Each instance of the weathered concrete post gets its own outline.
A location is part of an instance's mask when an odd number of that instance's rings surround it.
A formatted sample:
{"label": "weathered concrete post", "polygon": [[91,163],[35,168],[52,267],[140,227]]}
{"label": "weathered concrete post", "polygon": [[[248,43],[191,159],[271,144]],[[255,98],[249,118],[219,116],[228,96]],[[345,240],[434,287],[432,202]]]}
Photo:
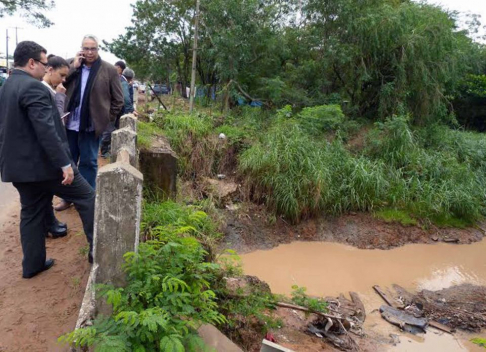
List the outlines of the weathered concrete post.
{"label": "weathered concrete post", "polygon": [[177,171],[178,157],[167,142],[161,137],[157,137],[152,143],[150,147],[140,150],[140,170],[144,175],[146,188],[161,199],[175,198],[177,191]]}
{"label": "weathered concrete post", "polygon": [[[132,130],[133,125],[131,116],[124,116],[123,123],[125,127],[112,133],[112,163],[101,168],[98,172],[95,213],[93,284],[110,284],[122,288],[125,284],[125,274],[121,268],[124,261],[123,255],[130,251],[136,251],[138,246],[141,215],[142,191],[143,175],[135,167],[139,165],[136,147],[136,132]],[[110,307],[105,304],[103,300],[96,300],[96,312],[107,315],[111,313]]]}
{"label": "weathered concrete post", "polygon": [[137,134],[128,126],[117,130],[112,133],[111,156],[111,162],[115,163],[119,152],[122,148],[126,149],[130,156],[130,163],[133,167],[138,168],[138,161],[136,144]]}
{"label": "weathered concrete post", "polygon": [[95,216],[94,255],[94,261],[97,266],[96,283],[111,283],[118,286],[122,286],[124,282],[124,274],[120,267],[123,262],[123,256],[126,252],[136,250],[138,246],[141,214],[142,188],[143,176],[139,171],[130,165],[118,162],[113,164],[109,164],[100,169],[98,174]]}
{"label": "weathered concrete post", "polygon": [[137,118],[132,114],[125,114],[127,115],[123,115],[120,119],[120,128],[130,127],[131,130],[135,132],[137,132]]}

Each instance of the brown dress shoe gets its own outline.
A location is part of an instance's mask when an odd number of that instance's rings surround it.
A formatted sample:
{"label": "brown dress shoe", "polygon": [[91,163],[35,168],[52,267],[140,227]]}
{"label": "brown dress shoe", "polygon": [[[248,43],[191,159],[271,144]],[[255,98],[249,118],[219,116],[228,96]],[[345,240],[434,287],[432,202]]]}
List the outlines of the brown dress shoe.
{"label": "brown dress shoe", "polygon": [[57,211],[63,211],[69,208],[72,204],[64,200],[61,200],[61,202],[53,208]]}

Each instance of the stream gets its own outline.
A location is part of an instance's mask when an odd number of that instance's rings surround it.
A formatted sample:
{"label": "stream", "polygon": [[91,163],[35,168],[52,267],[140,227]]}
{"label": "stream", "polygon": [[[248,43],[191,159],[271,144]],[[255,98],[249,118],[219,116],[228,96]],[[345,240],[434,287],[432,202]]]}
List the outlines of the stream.
{"label": "stream", "polygon": [[480,285],[486,285],[486,240],[468,245],[455,245],[440,243],[434,244],[411,244],[388,250],[373,250],[361,249],[336,243],[320,242],[294,242],[290,244],[284,244],[270,250],[258,250],[241,256],[245,274],[257,276],[268,283],[274,293],[290,294],[292,285],[307,287],[307,294],[315,296],[337,296],[341,293],[346,295],[350,291],[357,292],[365,305],[367,316],[364,327],[366,333],[374,332],[386,338],[392,333],[399,335],[401,343],[396,346],[389,345],[388,351],[439,351],[443,352],[470,351],[485,351],[485,349],[471,343],[469,339],[476,337],[486,337],[486,333],[476,334],[457,333],[450,335],[430,328],[428,334],[415,336],[403,332],[383,320],[378,312],[373,310],[378,309],[384,302],[372,289],[373,284],[384,288],[396,283],[413,293],[423,289],[438,290],[465,283]]}

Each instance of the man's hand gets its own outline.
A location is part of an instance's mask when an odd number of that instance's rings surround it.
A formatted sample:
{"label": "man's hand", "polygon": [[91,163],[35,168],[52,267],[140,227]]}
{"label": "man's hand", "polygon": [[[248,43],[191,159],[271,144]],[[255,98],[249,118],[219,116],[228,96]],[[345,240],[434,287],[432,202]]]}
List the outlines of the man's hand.
{"label": "man's hand", "polygon": [[69,185],[73,182],[74,178],[74,172],[72,167],[70,165],[69,167],[63,170],[63,179],[62,184],[65,185]]}
{"label": "man's hand", "polygon": [[61,82],[56,88],[56,92],[64,94],[66,93],[66,89]]}
{"label": "man's hand", "polygon": [[74,59],[73,64],[74,68],[79,68],[82,64],[84,60],[84,52],[82,51],[78,51]]}

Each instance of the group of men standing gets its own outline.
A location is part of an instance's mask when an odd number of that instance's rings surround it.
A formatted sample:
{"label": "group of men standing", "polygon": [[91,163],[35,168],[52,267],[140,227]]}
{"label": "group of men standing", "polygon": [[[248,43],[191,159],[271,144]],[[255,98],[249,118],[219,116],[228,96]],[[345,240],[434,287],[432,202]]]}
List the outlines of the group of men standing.
{"label": "group of men standing", "polygon": [[11,182],[19,192],[21,204],[21,216],[20,229],[23,254],[23,278],[30,278],[52,267],[54,260],[46,258],[45,240],[52,216],[52,196],[56,195],[64,201],[56,210],[64,210],[73,203],[81,218],[85,234],[90,247],[88,261],[93,262],[93,231],[95,194],[100,138],[104,133],[112,131],[122,113],[133,112],[133,101],[130,106],[125,102],[122,81],[127,79],[120,75],[115,67],[100,58],[97,38],[91,35],[83,37],[81,48],[69,65],[69,72],[63,81],[66,96],[63,117],[48,87],[41,82],[48,69],[47,50],[33,41],[25,41],[18,44],[14,54],[14,71],[0,89],[0,173],[3,182]]}

